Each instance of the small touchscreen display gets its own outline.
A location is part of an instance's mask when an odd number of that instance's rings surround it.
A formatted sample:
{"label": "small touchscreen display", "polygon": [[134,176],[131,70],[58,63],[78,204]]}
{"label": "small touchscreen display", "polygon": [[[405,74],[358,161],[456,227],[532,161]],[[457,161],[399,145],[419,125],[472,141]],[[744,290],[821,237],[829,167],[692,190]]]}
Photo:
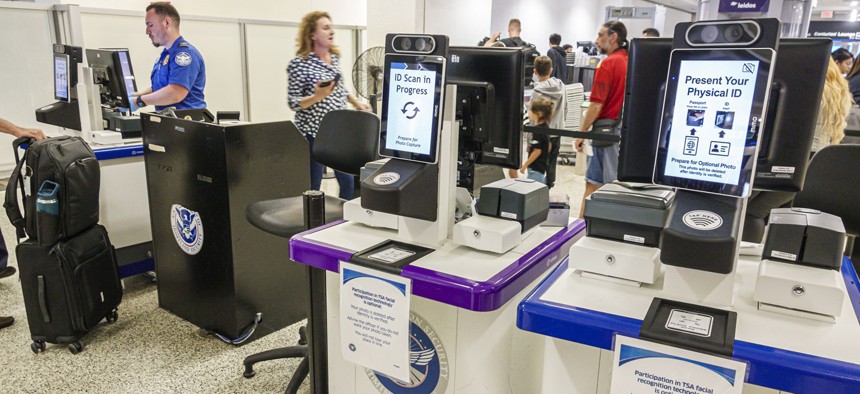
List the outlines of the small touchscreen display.
{"label": "small touchscreen display", "polygon": [[384,106],[382,117],[382,128],[380,136],[380,154],[384,156],[430,163],[436,163],[442,104],[442,90],[444,83],[445,57],[396,55],[388,54],[385,61]]}
{"label": "small touchscreen display", "polygon": [[664,107],[654,178],[654,183],[699,191],[742,197],[749,196],[751,178],[767,96],[770,70],[773,51],[768,49],[749,50],[677,50],[673,52],[667,84],[667,96]]}
{"label": "small touchscreen display", "polygon": [[56,100],[69,101],[70,99],[69,92],[70,88],[69,67],[69,56],[64,54],[54,54],[54,67],[55,84],[54,91]]}

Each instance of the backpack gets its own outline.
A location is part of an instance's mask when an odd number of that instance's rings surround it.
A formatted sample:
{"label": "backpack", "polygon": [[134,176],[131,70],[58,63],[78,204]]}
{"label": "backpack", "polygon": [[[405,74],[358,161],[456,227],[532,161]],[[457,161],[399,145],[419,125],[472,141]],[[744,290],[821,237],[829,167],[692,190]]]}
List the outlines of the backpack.
{"label": "backpack", "polygon": [[[26,237],[37,241],[39,245],[52,245],[61,240],[70,238],[97,223],[99,219],[99,203],[100,171],[98,162],[91,148],[79,137],[62,136],[38,141],[28,138],[18,138],[13,143],[17,165],[11,176],[7,187],[4,205],[8,217],[16,229],[18,241]],[[23,218],[18,203],[16,187],[20,188],[24,207]],[[20,160],[18,152],[19,147],[24,144],[28,146]]]}

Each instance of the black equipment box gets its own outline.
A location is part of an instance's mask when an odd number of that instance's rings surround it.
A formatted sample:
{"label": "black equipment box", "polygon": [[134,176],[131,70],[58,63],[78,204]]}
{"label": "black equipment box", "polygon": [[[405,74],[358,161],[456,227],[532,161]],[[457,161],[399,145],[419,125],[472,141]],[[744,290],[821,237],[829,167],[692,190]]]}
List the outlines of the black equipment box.
{"label": "black equipment box", "polygon": [[768,230],[762,256],[765,259],[789,262],[798,264],[837,270],[841,269],[842,257],[845,246],[846,238],[844,225],[839,217],[816,210],[803,208],[778,208],[771,211]]}
{"label": "black equipment box", "polygon": [[524,232],[546,221],[549,209],[549,189],[543,184],[532,180],[510,179],[505,179],[485,185],[481,189],[480,196],[476,208],[480,215],[518,221]]}
{"label": "black equipment box", "polygon": [[674,192],[669,188],[650,185],[640,188],[614,183],[603,186],[586,199],[584,214],[587,224],[586,230],[588,236],[620,241],[652,247],[659,247],[661,234],[666,222],[674,197]]}

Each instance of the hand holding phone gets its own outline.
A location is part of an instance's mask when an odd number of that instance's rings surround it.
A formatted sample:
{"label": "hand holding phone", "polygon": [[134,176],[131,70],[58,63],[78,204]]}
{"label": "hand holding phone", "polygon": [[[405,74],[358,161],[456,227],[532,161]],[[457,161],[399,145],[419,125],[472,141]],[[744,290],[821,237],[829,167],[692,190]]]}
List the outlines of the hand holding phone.
{"label": "hand holding phone", "polygon": [[326,80],[320,83],[319,87],[327,87],[332,84],[336,84],[335,85],[339,82],[340,76],[340,74],[337,74],[333,80]]}

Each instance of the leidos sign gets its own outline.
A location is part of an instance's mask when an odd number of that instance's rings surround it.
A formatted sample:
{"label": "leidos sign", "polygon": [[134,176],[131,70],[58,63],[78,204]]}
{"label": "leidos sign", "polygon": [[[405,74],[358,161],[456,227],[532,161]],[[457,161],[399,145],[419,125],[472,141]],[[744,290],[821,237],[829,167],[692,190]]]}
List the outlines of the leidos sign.
{"label": "leidos sign", "polygon": [[767,12],[769,7],[769,0],[720,0],[719,9],[720,13],[757,12]]}

